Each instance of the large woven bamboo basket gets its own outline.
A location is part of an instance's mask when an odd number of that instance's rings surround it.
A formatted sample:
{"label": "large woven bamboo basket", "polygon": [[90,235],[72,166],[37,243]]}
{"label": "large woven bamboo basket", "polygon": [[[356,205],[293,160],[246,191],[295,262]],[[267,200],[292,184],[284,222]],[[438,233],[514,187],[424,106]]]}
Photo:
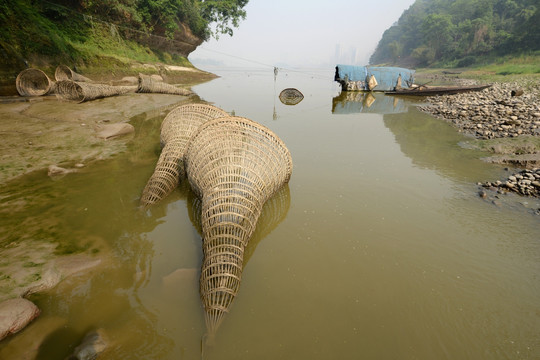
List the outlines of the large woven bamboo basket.
{"label": "large woven bamboo basket", "polygon": [[227,117],[211,120],[201,125],[189,142],[185,157],[186,172],[191,186],[197,196],[201,198],[201,216],[204,256],[200,281],[200,294],[205,310],[205,318],[209,336],[213,337],[239,290],[243,266],[245,248],[255,229],[264,204],[273,195],[289,180],[292,170],[292,160],[289,152],[285,145],[271,130],[251,120],[239,117]]}
{"label": "large woven bamboo basket", "polygon": [[80,102],[78,103],[92,100],[102,98],[124,94],[129,92],[133,92],[138,88],[135,86],[113,86],[102,84],[80,82],[80,83],[69,80],[63,80],[56,83],[56,95],[59,99]]}
{"label": "large woven bamboo basket", "polygon": [[149,76],[143,74],[139,74],[138,81],[138,87],[137,92],[142,93],[160,93],[169,94],[182,95],[186,96],[192,94],[192,92],[186,89],[180,88],[170,84],[160,81],[158,81]]}
{"label": "large woven bamboo basket", "polygon": [[45,95],[54,91],[54,82],[42,71],[38,69],[33,68],[29,68],[24,70],[19,73],[16,79],[16,86],[18,93],[22,96],[40,96]]}
{"label": "large woven bamboo basket", "polygon": [[[244,251],[243,267],[245,267],[253,254],[259,242],[265,238],[286,218],[290,205],[290,190],[288,184],[284,184],[276,193],[265,202],[255,230]],[[188,215],[193,225],[202,238],[202,230],[201,217],[202,203],[200,198],[196,196],[193,191],[185,191],[186,194]]]}
{"label": "large woven bamboo basket", "polygon": [[181,178],[185,176],[183,160],[188,141],[201,124],[212,119],[228,116],[227,112],[214,106],[205,104],[189,104],[179,106],[172,110],[164,119],[161,126],[161,143],[163,147],[154,172],[148,181],[142,193],[140,203],[142,207],[147,207],[161,200],[177,187]]}
{"label": "large woven bamboo basket", "polygon": [[92,80],[82,75],[77,73],[69,68],[68,66],[64,65],[58,65],[55,71],[55,77],[56,81],[68,80],[72,80],[78,82],[92,82]]}

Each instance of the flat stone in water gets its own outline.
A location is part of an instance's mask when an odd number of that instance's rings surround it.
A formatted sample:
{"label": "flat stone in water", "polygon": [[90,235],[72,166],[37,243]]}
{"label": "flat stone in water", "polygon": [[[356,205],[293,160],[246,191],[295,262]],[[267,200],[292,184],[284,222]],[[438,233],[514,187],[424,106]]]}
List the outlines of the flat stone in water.
{"label": "flat stone in water", "polygon": [[16,333],[22,329],[40,314],[40,311],[37,306],[28,300],[21,298],[17,298],[13,299],[10,299],[0,303],[0,340],[12,334]]}

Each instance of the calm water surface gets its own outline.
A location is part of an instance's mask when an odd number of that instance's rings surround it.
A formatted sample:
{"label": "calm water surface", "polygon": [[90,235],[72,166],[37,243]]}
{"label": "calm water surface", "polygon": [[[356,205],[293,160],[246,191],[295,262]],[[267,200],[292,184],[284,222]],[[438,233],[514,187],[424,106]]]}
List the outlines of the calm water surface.
{"label": "calm water surface", "polygon": [[[411,101],[377,96],[373,99],[340,97],[332,72],[304,72],[280,71],[275,81],[272,69],[266,70],[214,70],[222,77],[193,89],[201,98],[239,116],[250,118],[269,127],[282,138],[292,153],[294,168],[290,183],[267,204],[249,248],[240,292],[211,346],[201,341],[205,333],[204,317],[198,293],[198,279],[202,256],[196,200],[186,185],[146,213],[137,211],[138,199],[159,155],[159,125],[164,115],[151,118],[141,116],[131,120],[137,131],[130,151],[55,181],[36,173],[2,190],[3,198],[22,205],[0,221],[5,240],[46,240],[59,243],[62,250],[93,249],[105,259],[105,266],[96,274],[68,279],[49,292],[30,297],[42,309],[41,317],[23,332],[0,345],[1,359],[18,354],[42,328],[51,328],[37,352],[39,359],[64,359],[88,331],[102,328],[110,342],[106,359],[377,359],[540,359],[540,218],[529,209],[540,208],[539,200],[504,196],[498,206],[477,196],[476,182],[503,178],[505,169],[479,161],[484,154],[458,147],[458,142],[468,140],[444,122],[419,112]],[[303,92],[305,99],[295,107],[282,104],[278,98],[280,90],[292,86]]]}

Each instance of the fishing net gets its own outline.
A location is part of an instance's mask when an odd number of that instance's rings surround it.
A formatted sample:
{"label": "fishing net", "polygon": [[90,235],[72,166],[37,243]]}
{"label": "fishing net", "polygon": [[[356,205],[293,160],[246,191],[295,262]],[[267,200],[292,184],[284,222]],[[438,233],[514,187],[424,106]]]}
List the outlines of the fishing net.
{"label": "fishing net", "polygon": [[143,191],[140,202],[143,207],[147,207],[159,201],[165,197],[178,186],[180,180],[184,175],[184,167],[183,160],[188,141],[202,123],[212,119],[228,116],[227,112],[214,106],[203,104],[189,104],[179,106],[172,110],[164,119],[161,126],[161,133],[160,137],[163,148],[155,168],[154,172],[147,183]]}
{"label": "fishing net", "polygon": [[186,171],[190,185],[195,193],[201,200],[201,216],[204,256],[200,281],[200,294],[205,310],[205,317],[209,335],[213,337],[238,292],[242,273],[245,247],[253,234],[264,203],[289,180],[292,170],[292,160],[289,152],[285,145],[272,131],[257,123],[241,117],[226,117],[211,120],[201,125],[188,143],[185,158]]}
{"label": "fishing net", "polygon": [[55,85],[44,72],[38,69],[33,68],[29,68],[24,70],[19,73],[16,79],[16,86],[18,93],[22,96],[41,96],[50,93],[54,92]]}
{"label": "fishing net", "polygon": [[60,65],[56,68],[55,73],[55,77],[56,81],[69,80],[71,80],[79,82],[92,82],[92,80],[82,75],[77,73],[72,70],[67,66],[63,65]]}
{"label": "fishing net", "polygon": [[182,95],[186,96],[192,94],[192,92],[186,89],[180,88],[170,84],[161,81],[157,81],[151,77],[143,74],[139,74],[138,81],[138,87],[137,92],[142,93],[160,93],[169,94]]}
{"label": "fishing net", "polygon": [[101,98],[124,94],[130,92],[134,92],[137,88],[137,86],[113,86],[109,85],[80,82],[80,83],[69,80],[63,80],[56,83],[56,95],[59,99],[83,102]]}
{"label": "fishing net", "polygon": [[303,94],[298,90],[294,88],[287,88],[283,90],[282,90],[279,96],[280,101],[284,104],[287,105],[295,105],[301,102],[304,98]]}

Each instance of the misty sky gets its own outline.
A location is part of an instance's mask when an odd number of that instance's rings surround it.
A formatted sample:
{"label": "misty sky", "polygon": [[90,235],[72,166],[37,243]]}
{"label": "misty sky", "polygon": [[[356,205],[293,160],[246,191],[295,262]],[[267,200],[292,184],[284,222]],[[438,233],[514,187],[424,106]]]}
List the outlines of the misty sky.
{"label": "misty sky", "polygon": [[[225,66],[256,66],[260,63],[273,66],[295,66],[319,68],[333,66],[337,63],[356,64],[366,64],[385,30],[398,20],[403,11],[413,4],[415,0],[323,0],[250,0],[246,8],[247,16],[234,31],[234,36],[221,35],[219,40],[212,39],[202,44],[188,57],[194,65],[202,68],[210,61],[216,61]],[[339,43],[340,51],[335,50]]]}

